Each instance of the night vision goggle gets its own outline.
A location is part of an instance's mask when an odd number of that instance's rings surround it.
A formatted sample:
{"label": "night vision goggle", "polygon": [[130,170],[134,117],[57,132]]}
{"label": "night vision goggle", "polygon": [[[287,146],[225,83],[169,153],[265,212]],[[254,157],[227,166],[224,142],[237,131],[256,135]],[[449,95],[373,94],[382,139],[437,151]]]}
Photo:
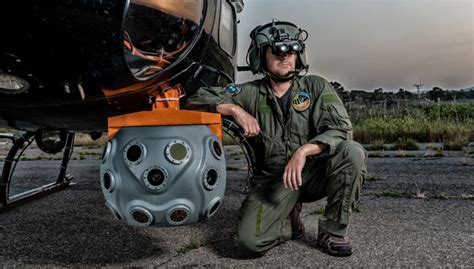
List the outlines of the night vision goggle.
{"label": "night vision goggle", "polygon": [[301,40],[297,39],[291,38],[290,34],[283,29],[276,27],[274,21],[270,31],[272,35],[273,42],[269,42],[272,49],[272,53],[275,55],[283,55],[287,53],[296,53],[301,52],[304,48],[304,44]]}
{"label": "night vision goggle", "polygon": [[283,55],[287,53],[296,53],[301,52],[304,48],[304,44],[299,40],[286,40],[284,41],[276,42],[271,46],[272,50],[272,54],[280,56],[281,55]]}

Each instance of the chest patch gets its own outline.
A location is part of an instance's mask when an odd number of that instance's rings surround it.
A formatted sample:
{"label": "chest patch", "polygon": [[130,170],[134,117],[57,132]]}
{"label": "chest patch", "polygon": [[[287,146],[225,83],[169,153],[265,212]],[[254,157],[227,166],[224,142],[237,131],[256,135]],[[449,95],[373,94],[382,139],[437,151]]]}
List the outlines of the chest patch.
{"label": "chest patch", "polygon": [[241,91],[241,87],[237,85],[233,84],[228,84],[230,85],[226,86],[225,91],[233,96],[238,95]]}
{"label": "chest patch", "polygon": [[292,99],[291,103],[294,109],[301,112],[307,110],[309,107],[311,103],[311,99],[310,95],[307,92],[301,91]]}

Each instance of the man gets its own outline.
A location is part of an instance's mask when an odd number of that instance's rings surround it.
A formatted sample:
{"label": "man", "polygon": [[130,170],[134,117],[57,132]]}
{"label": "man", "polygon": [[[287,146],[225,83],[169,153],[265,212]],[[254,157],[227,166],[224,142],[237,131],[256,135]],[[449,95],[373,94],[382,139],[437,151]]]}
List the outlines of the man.
{"label": "man", "polygon": [[299,76],[300,72],[309,69],[305,62],[303,37],[307,36],[307,32],[298,28],[292,22],[275,22],[256,27],[251,34],[252,41],[249,51],[249,65],[254,74],[261,73],[265,78],[240,85],[228,85],[225,90],[213,88],[202,88],[189,100],[192,105],[209,105],[222,115],[231,116],[243,128],[245,136],[249,137],[256,156],[255,180],[250,191],[242,205],[238,226],[238,240],[246,250],[262,255],[271,248],[291,238],[296,239],[302,238],[304,234],[304,227],[299,216],[301,209],[301,202],[311,202],[327,197],[327,204],[324,215],[319,219],[318,245],[332,255],[339,256],[347,256],[352,254],[351,244],[345,237],[351,211],[357,202],[366,171],[366,153],[361,145],[351,140],[352,128],[348,115],[341,101],[332,87],[326,80],[318,76]]}

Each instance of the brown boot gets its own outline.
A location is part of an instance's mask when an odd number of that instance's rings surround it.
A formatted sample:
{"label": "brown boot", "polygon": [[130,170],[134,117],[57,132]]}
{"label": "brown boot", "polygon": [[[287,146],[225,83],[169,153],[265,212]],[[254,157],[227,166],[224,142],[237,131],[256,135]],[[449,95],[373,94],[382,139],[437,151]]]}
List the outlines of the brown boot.
{"label": "brown boot", "polygon": [[305,229],[302,221],[300,215],[302,208],[302,203],[296,203],[294,207],[291,211],[289,215],[291,221],[292,233],[291,239],[299,239],[303,238],[305,233]]}
{"label": "brown boot", "polygon": [[343,256],[350,256],[352,253],[351,243],[344,237],[335,235],[321,229],[318,234],[317,245],[324,250],[326,250],[330,255],[342,257]]}

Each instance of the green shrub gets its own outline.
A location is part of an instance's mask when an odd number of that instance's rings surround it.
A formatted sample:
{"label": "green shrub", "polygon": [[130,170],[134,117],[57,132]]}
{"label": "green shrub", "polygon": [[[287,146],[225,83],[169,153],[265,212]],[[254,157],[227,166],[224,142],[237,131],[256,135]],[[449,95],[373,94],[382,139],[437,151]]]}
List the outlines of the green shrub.
{"label": "green shrub", "polygon": [[[439,142],[459,139],[467,141],[474,141],[474,103],[470,104],[434,105],[423,109],[415,108],[404,110],[403,113],[386,112],[386,114],[369,114],[364,117],[358,114],[357,117],[353,122],[354,132],[354,139],[364,144],[375,144],[382,140],[386,143],[395,143],[401,139],[412,139],[418,142]],[[438,110],[443,111],[438,113]]]}
{"label": "green shrub", "polygon": [[319,207],[321,208],[317,208],[312,211],[311,214],[316,215],[321,215],[325,213],[325,208],[323,207]]}
{"label": "green shrub", "polygon": [[367,150],[372,151],[382,150],[386,150],[388,148],[385,145],[385,141],[382,139],[377,139],[371,144],[367,146],[365,146]]}
{"label": "green shrub", "polygon": [[461,151],[465,147],[468,145],[468,140],[463,137],[455,137],[448,139],[443,142],[443,146],[444,150]]}
{"label": "green shrub", "polygon": [[435,120],[442,120],[440,119],[455,121],[459,122],[460,121],[465,121],[474,119],[474,103],[464,103],[462,104],[437,104],[425,107],[423,109],[424,114],[430,119]]}
{"label": "green shrub", "polygon": [[419,148],[417,141],[411,138],[402,138],[396,141],[393,149],[398,150],[418,150]]}

